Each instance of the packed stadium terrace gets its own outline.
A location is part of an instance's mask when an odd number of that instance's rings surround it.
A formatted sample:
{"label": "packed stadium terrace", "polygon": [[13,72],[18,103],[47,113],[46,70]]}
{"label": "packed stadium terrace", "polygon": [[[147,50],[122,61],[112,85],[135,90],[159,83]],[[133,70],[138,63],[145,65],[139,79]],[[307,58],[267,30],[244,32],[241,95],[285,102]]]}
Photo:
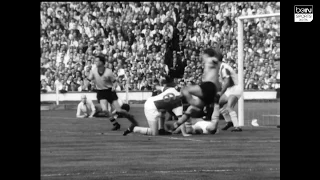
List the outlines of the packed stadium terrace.
{"label": "packed stadium terrace", "polygon": [[[133,2],[41,2],[41,9],[41,92],[55,91],[55,82],[59,81],[62,85],[59,89],[65,92],[72,91],[95,91],[94,82],[90,82],[87,78],[91,69],[94,64],[93,60],[96,55],[103,56],[107,59],[105,66],[113,70],[114,74],[117,78],[117,91],[125,90],[126,83],[129,83],[129,90],[152,90],[156,84],[161,84],[166,74],[174,78],[178,88],[191,84],[200,84],[203,70],[201,59],[201,55],[206,48],[219,48],[223,55],[223,61],[229,64],[237,71],[237,20],[239,16],[280,13],[280,2]],[[244,84],[246,90],[265,90],[276,89],[278,84],[276,78],[278,72],[274,63],[275,58],[280,58],[280,17],[244,20]]]}

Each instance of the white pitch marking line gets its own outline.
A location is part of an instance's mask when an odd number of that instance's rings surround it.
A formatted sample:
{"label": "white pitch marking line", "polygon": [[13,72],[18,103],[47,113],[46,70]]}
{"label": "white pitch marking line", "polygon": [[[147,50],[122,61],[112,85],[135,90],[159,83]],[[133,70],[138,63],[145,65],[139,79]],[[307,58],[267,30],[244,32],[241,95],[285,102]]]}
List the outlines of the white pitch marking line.
{"label": "white pitch marking line", "polygon": [[[165,171],[141,171],[136,174],[147,173],[158,173],[162,174],[177,173],[192,173],[211,172],[238,172],[265,171],[280,171],[280,168],[274,168],[256,169],[249,168],[247,169],[220,169],[204,170],[206,169],[200,170],[191,170]],[[106,174],[104,175],[111,174],[126,174],[129,172],[125,171],[120,171],[118,172],[100,172],[82,173],[68,173],[62,174],[64,173],[50,174],[41,174],[42,177],[61,176],[67,176],[82,175],[101,174]]]}
{"label": "white pitch marking line", "polygon": [[275,125],[273,126],[269,125],[271,126],[260,126],[262,125],[256,126],[251,126],[253,125],[249,126],[246,127],[250,127],[251,129],[254,128],[269,128],[276,129],[274,128],[278,129]]}
{"label": "white pitch marking line", "polygon": [[138,135],[141,137],[152,137],[161,138],[168,139],[179,140],[194,141],[202,142],[206,142],[208,141],[193,139],[189,138],[185,138],[171,137],[156,136],[150,136]]}
{"label": "white pitch marking line", "polygon": [[41,116],[41,118],[55,119],[77,119],[81,120],[85,118],[81,118],[67,117],[62,117],[48,116]]}
{"label": "white pitch marking line", "polygon": [[243,141],[239,140],[231,141],[217,141],[213,140],[205,141],[207,140],[202,140],[187,138],[170,137],[154,136],[147,136],[150,137],[156,137],[168,139],[177,140],[195,141],[200,142],[205,142],[220,143],[233,142],[237,142],[254,143],[280,143],[280,140],[265,140],[249,141]]}
{"label": "white pitch marking line", "polygon": [[170,137],[162,137],[165,138],[171,139],[182,140],[193,141],[204,142],[206,141],[194,139],[188,138],[184,138]]}
{"label": "white pitch marking line", "polygon": [[112,133],[102,132],[98,133],[82,132],[76,132],[66,131],[62,131],[46,130],[42,130],[41,128],[40,132],[49,132],[58,133],[62,133],[77,134],[89,134],[104,135],[111,135],[115,136],[117,135],[118,137],[119,133]]}
{"label": "white pitch marking line", "polygon": [[89,120],[87,119],[92,120],[105,120],[108,118],[99,118],[101,117],[95,118],[82,118],[68,117],[53,116],[41,116],[41,118],[56,119],[70,119],[85,120]]}
{"label": "white pitch marking line", "polygon": [[280,115],[261,115],[264,116],[269,117],[267,116],[272,117],[280,117]]}

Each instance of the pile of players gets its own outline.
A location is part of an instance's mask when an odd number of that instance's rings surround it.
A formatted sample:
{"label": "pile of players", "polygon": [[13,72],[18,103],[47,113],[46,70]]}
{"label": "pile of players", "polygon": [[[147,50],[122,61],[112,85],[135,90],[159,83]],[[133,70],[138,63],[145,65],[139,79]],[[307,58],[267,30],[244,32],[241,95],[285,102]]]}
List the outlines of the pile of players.
{"label": "pile of players", "polygon": [[[124,131],[123,136],[133,132],[148,135],[165,135],[182,133],[183,136],[189,136],[192,134],[214,134],[218,132],[218,125],[220,112],[226,121],[226,126],[221,129],[226,130],[233,126],[232,132],[241,132],[242,130],[238,125],[237,115],[234,108],[239,99],[242,94],[242,90],[239,86],[237,76],[232,67],[227,64],[222,62],[223,57],[219,50],[210,48],[205,50],[202,55],[202,59],[204,66],[202,81],[201,85],[191,85],[184,88],[179,92],[175,89],[175,85],[169,77],[166,77],[166,84],[162,87],[158,86],[157,89],[162,93],[148,98],[144,105],[144,111],[149,127],[140,127],[134,117],[128,113],[130,106],[126,104],[119,103],[119,100],[115,91],[114,84],[115,79],[110,69],[104,67],[105,61],[103,57],[96,57],[95,61],[96,67],[90,72],[89,79],[94,80],[97,87],[97,98],[101,106],[101,111],[91,111],[91,115],[85,114],[84,116],[80,114],[85,111],[87,107],[85,99],[78,106],[77,118],[78,117],[109,116],[106,104],[110,103],[115,110],[111,113],[110,121],[114,124],[112,130],[116,130],[120,129],[120,125],[116,120],[117,116],[120,115],[127,118],[131,123],[130,127]],[[202,119],[203,110],[209,106],[213,106],[214,110],[210,121],[206,121]],[[176,122],[166,121],[166,112],[178,118]],[[184,112],[183,101],[187,102],[188,106]],[[93,104],[91,109],[95,109]]]}

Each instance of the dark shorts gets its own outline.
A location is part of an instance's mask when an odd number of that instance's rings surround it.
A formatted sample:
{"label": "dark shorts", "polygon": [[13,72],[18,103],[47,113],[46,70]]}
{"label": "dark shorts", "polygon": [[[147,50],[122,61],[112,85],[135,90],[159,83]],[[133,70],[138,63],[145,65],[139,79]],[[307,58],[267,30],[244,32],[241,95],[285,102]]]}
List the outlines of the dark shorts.
{"label": "dark shorts", "polygon": [[102,101],[103,99],[108,101],[111,105],[113,101],[118,100],[118,96],[117,96],[116,92],[112,91],[111,87],[110,89],[101,90],[97,90],[97,99],[99,104],[101,99]]}
{"label": "dark shorts", "polygon": [[212,82],[204,82],[200,84],[200,87],[202,91],[203,95],[204,96],[200,99],[203,100],[206,105],[209,105],[213,103],[215,99],[217,93],[217,89],[215,84]]}

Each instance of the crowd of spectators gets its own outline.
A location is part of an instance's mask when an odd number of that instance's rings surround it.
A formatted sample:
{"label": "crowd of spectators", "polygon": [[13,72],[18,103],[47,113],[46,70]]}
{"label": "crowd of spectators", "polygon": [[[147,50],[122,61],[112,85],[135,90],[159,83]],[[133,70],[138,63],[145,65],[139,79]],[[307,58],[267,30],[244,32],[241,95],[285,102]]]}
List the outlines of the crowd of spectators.
{"label": "crowd of spectators", "polygon": [[[54,91],[56,87],[62,92],[75,91],[95,91],[94,82],[90,82],[87,78],[94,64],[93,60],[96,55],[104,56],[107,61],[105,66],[113,70],[114,74],[117,78],[117,91],[125,90],[127,82],[130,90],[152,90],[155,84],[161,83],[166,73],[174,78],[179,87],[191,84],[200,84],[203,67],[201,61],[201,55],[205,48],[218,48],[223,54],[223,61],[229,64],[237,71],[237,20],[239,16],[276,13],[280,13],[280,2],[41,2],[41,21],[41,92],[47,92]],[[245,89],[263,90],[276,89],[277,70],[274,63],[274,58],[280,58],[280,17],[244,20],[244,81]]]}

